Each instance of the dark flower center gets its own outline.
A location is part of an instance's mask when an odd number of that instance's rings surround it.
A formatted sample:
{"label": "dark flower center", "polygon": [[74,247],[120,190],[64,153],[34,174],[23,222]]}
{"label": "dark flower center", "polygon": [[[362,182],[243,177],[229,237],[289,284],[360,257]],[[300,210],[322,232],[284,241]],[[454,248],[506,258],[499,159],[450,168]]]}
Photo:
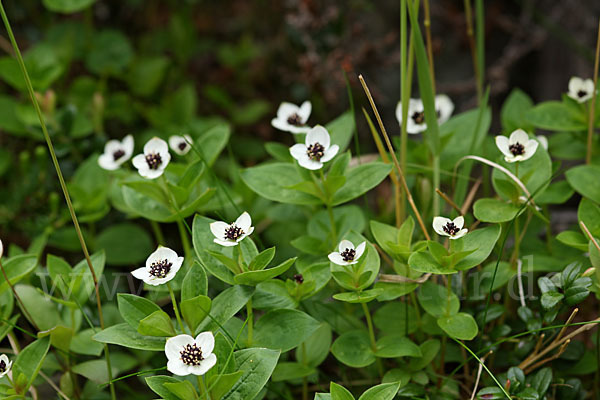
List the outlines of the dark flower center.
{"label": "dark flower center", "polygon": [[355,249],[346,248],[341,254],[340,252],[340,254],[345,262],[349,262],[353,261],[356,255],[356,253]]}
{"label": "dark flower center", "polygon": [[1,360],[0,363],[0,373],[2,373],[6,372],[6,368],[7,366],[5,362],[6,361]]}
{"label": "dark flower center", "polygon": [[241,237],[244,233],[244,231],[239,227],[234,224],[230,225],[225,231],[225,239],[228,240],[235,241]]}
{"label": "dark flower center", "polygon": [[312,144],[307,147],[307,153],[308,157],[312,160],[319,161],[323,157],[325,149],[324,146],[317,142],[313,144]]}
{"label": "dark flower center", "polygon": [[184,151],[185,150],[187,146],[187,142],[183,141],[178,144],[178,148],[182,151]]}
{"label": "dark flower center", "polygon": [[287,121],[290,125],[297,126],[301,126],[303,125],[301,117],[296,113],[294,113],[288,117]]}
{"label": "dark flower center", "polygon": [[125,154],[125,152],[121,149],[120,149],[113,152],[113,157],[114,161],[116,161],[123,157]]}
{"label": "dark flower center", "polygon": [[580,98],[584,97],[588,94],[587,91],[581,90],[580,89],[577,93],[577,96]]}
{"label": "dark flower center", "polygon": [[412,116],[410,117],[413,119],[414,123],[419,124],[419,125],[424,123],[425,121],[425,116],[424,111],[420,111],[422,112],[414,112]]}
{"label": "dark flower center", "polygon": [[145,157],[146,161],[149,167],[149,168],[154,170],[158,169],[162,162],[162,159],[160,153],[153,153],[145,155]]}
{"label": "dark flower center", "polygon": [[188,344],[184,348],[180,353],[180,357],[183,363],[190,366],[196,366],[200,365],[201,361],[204,360],[201,349],[194,343],[193,345]]}
{"label": "dark flower center", "polygon": [[443,228],[444,232],[445,232],[451,236],[453,236],[457,234],[460,230],[453,222],[448,222]]}
{"label": "dark flower center", "polygon": [[295,274],[293,277],[294,281],[299,284],[302,284],[304,281],[303,275],[301,274]]}
{"label": "dark flower center", "polygon": [[165,260],[158,261],[151,264],[149,273],[153,276],[157,277],[158,278],[164,278],[167,276],[171,269],[172,265],[172,263],[165,259]]}
{"label": "dark flower center", "polygon": [[509,150],[513,155],[514,156],[523,155],[525,151],[524,150],[524,146],[521,144],[517,142],[517,143],[512,144],[509,146]]}

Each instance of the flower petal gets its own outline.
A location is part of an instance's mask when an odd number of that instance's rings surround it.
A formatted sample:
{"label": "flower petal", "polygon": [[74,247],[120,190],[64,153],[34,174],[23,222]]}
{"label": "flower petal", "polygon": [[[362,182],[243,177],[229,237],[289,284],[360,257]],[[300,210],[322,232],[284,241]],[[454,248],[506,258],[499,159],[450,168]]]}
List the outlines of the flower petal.
{"label": "flower petal", "polygon": [[290,132],[291,130],[292,125],[290,124],[285,120],[279,119],[280,118],[275,118],[271,120],[271,125],[275,128],[284,131]]}
{"label": "flower petal", "polygon": [[466,235],[468,231],[469,230],[465,228],[463,229],[462,229],[453,236],[450,237],[451,240],[458,239]]}
{"label": "flower petal", "polygon": [[328,255],[328,259],[335,264],[340,265],[345,265],[349,264],[347,262],[343,260],[343,258],[340,253],[336,252],[333,252]]}
{"label": "flower petal", "polygon": [[397,104],[395,112],[398,123],[401,127],[402,123],[402,106],[400,100]]}
{"label": "flower petal", "polygon": [[353,243],[350,241],[345,239],[341,241],[340,242],[338,248],[340,253],[347,249],[355,249],[355,247]]}
{"label": "flower petal", "polygon": [[548,150],[548,145],[549,145],[547,137],[542,135],[539,135],[535,137],[540,144],[545,150]]}
{"label": "flower petal", "polygon": [[305,124],[309,118],[312,110],[312,105],[310,101],[304,101],[300,107],[298,111],[298,114],[301,118],[302,124]]}
{"label": "flower petal", "polygon": [[121,143],[124,153],[125,151],[125,155],[123,158],[129,159],[133,153],[134,147],[134,139],[132,135],[131,134],[124,137]]}
{"label": "flower petal", "polygon": [[439,115],[438,119],[439,125],[445,122],[449,119],[452,114],[454,110],[454,104],[448,96],[444,94],[440,94],[435,97],[435,108],[437,112],[438,110]]}
{"label": "flower petal", "polygon": [[366,242],[361,242],[356,248],[355,260],[358,260],[362,256],[365,251],[366,247]]}
{"label": "flower petal", "polygon": [[434,218],[432,226],[433,226],[435,232],[443,236],[449,236],[443,229],[444,226],[449,223],[452,222],[450,219],[444,217],[438,216]]}
{"label": "flower petal", "polygon": [[209,331],[203,332],[198,335],[195,340],[196,344],[202,351],[203,355],[207,355],[213,352],[215,344],[215,339],[213,333]]}
{"label": "flower petal", "polygon": [[203,375],[215,365],[217,361],[217,359],[216,355],[211,353],[210,355],[200,362],[200,365],[196,366],[192,366],[188,367],[189,372],[195,375],[199,375],[199,376]]}
{"label": "flower petal", "polygon": [[577,92],[581,89],[583,85],[583,81],[581,78],[573,76],[569,81],[568,86],[568,88],[569,94],[573,94],[573,95],[577,96]]}
{"label": "flower petal", "polygon": [[311,170],[317,170],[322,168],[323,166],[322,162],[309,159],[307,156],[306,159],[297,160],[299,165],[303,167],[304,168]]}
{"label": "flower petal", "polygon": [[213,242],[226,247],[232,247],[238,245],[238,242],[234,241],[227,241],[219,239],[214,239]]}
{"label": "flower petal", "polygon": [[250,229],[251,225],[251,218],[248,212],[243,212],[237,219],[234,224],[243,230],[242,231],[246,233]]}
{"label": "flower petal", "polygon": [[181,334],[170,338],[166,341],[165,348],[165,354],[169,360],[176,359],[180,359],[180,353],[185,346],[195,344],[194,339],[192,336],[185,334]]}
{"label": "flower petal", "polygon": [[149,280],[151,276],[148,271],[147,268],[143,267],[135,270],[130,273],[136,278],[145,282],[149,281]]}
{"label": "flower petal", "polygon": [[521,129],[517,129],[511,133],[509,140],[509,145],[512,145],[518,143],[524,145],[529,141],[529,136],[525,131]]}
{"label": "flower petal", "polygon": [[151,139],[144,145],[144,154],[159,153],[163,156],[163,153],[168,153],[168,145],[164,140],[157,137],[155,137]]}
{"label": "flower petal", "polygon": [[290,147],[290,153],[292,157],[299,161],[304,159],[308,159],[307,150],[307,146],[303,144],[299,143],[296,144]]}
{"label": "flower petal", "polygon": [[312,144],[318,143],[322,145],[326,149],[328,149],[330,145],[330,136],[327,130],[321,125],[318,125],[314,127],[307,133],[305,143],[307,147]]}
{"label": "flower petal", "polygon": [[187,365],[183,363],[180,359],[172,359],[168,361],[167,366],[167,370],[173,374],[179,376],[186,376],[190,374],[189,370]]}
{"label": "flower petal", "polygon": [[282,102],[279,107],[277,111],[277,119],[285,121],[291,116],[296,113],[299,113],[299,109],[300,110],[298,106],[292,103],[286,102]]}
{"label": "flower petal", "polygon": [[452,221],[454,224],[458,229],[462,229],[464,226],[464,217],[462,216],[458,216]]}
{"label": "flower petal", "polygon": [[136,169],[140,170],[143,169],[149,169],[144,154],[138,154],[132,159],[132,163]]}
{"label": "flower petal", "polygon": [[217,222],[212,222],[210,225],[210,229],[212,233],[215,237],[219,239],[223,239],[225,237],[225,233],[227,229],[228,229],[230,225],[222,221],[215,221]]}
{"label": "flower petal", "polygon": [[327,162],[334,158],[336,154],[337,154],[339,150],[339,146],[336,144],[334,144],[325,151],[323,157],[321,157],[320,162],[322,163]]}
{"label": "flower petal", "polygon": [[513,157],[513,156],[509,149],[509,139],[505,136],[499,135],[495,137],[495,142],[498,149],[507,157]]}
{"label": "flower petal", "polygon": [[114,170],[118,169],[121,163],[118,163],[114,161],[114,157],[112,154],[102,153],[98,158],[98,163],[100,167],[106,170]]}
{"label": "flower petal", "polygon": [[528,159],[532,157],[535,153],[539,144],[540,143],[536,140],[532,139],[525,143],[524,152],[523,156],[522,154],[522,159],[523,161]]}

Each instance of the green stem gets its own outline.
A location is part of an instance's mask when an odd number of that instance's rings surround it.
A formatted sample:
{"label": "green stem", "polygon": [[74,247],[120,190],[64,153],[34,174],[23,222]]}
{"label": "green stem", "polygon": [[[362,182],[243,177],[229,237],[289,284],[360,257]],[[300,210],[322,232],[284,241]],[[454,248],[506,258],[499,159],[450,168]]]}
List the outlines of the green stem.
{"label": "green stem", "polygon": [[[175,295],[170,284],[166,283],[167,287],[169,291],[173,308],[174,313],[176,317],[178,324],[182,333],[185,334],[186,332],[185,328],[181,319],[175,296]],[[193,331],[192,334],[193,336]]]}
{"label": "green stem", "polygon": [[[376,340],[374,330],[372,319],[370,312],[366,303],[361,303],[362,308],[364,313],[367,324],[372,350],[374,352],[378,351],[377,350]],[[380,358],[377,358],[377,365],[379,373],[382,378],[384,373]]]}
{"label": "green stem", "polygon": [[250,296],[250,298],[246,304],[247,313],[248,325],[248,339],[247,337],[248,346],[251,346],[253,339],[253,312],[252,303],[252,299]]}
{"label": "green stem", "polygon": [[204,376],[197,375],[198,386],[200,391],[200,396],[206,398],[204,399],[210,400],[211,398],[209,392],[206,387],[205,381],[204,380]]}
{"label": "green stem", "polygon": [[325,177],[322,169],[319,169],[321,181],[322,181],[324,198],[326,199],[325,203],[329,218],[331,226],[332,241],[332,245],[335,247],[337,243],[338,235],[337,237],[337,232],[333,210],[331,205],[330,198],[325,183]]}
{"label": "green stem", "polygon": [[[104,321],[97,277],[90,258],[70,197],[61,169],[56,156],[52,142],[50,137],[28,73],[21,53],[15,38],[9,21],[4,8],[2,1],[0,0],[0,13],[15,53],[16,58],[24,78],[29,95],[39,120],[45,140],[63,192],[79,241],[94,283],[95,289],[98,312],[101,328],[104,329]],[[110,365],[110,360],[108,346],[106,343],[104,349],[107,367],[108,378],[112,381],[112,371]],[[110,384],[111,398],[116,400],[116,395],[114,385]]]}
{"label": "green stem", "polygon": [[155,221],[151,220],[150,219],[151,226],[156,240],[158,245],[163,245],[166,243],[159,223]]}
{"label": "green stem", "polygon": [[440,197],[435,194],[435,189],[440,189],[440,160],[439,155],[433,155],[433,192],[432,190],[433,196],[433,215],[435,216],[440,215]]}
{"label": "green stem", "polygon": [[184,220],[178,219],[177,224],[182,243],[186,257],[191,257],[192,255],[191,248],[188,235],[184,226],[183,221]]}

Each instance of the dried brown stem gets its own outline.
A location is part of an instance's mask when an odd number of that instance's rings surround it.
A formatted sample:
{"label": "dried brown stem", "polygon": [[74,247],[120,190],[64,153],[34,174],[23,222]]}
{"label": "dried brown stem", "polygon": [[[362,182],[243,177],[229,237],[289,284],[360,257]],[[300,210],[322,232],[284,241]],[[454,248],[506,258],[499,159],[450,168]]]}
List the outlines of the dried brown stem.
{"label": "dried brown stem", "polygon": [[460,207],[451,199],[444,193],[438,188],[435,189],[435,190],[437,194],[441,197],[452,207],[461,215],[463,215]]}
{"label": "dried brown stem", "polygon": [[465,215],[471,206],[475,198],[477,191],[479,188],[482,182],[481,178],[479,178],[474,184],[468,194],[460,210],[460,215]]}

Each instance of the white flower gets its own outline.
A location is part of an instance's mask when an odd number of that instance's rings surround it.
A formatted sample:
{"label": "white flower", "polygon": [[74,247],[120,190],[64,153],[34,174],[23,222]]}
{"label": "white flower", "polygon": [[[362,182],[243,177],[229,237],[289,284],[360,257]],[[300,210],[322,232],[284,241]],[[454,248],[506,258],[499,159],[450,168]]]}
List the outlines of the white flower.
{"label": "white flower", "polygon": [[117,170],[122,164],[130,159],[133,153],[134,147],[134,140],[132,135],[126,135],[122,141],[114,140],[110,140],[105,144],[104,153],[99,156],[98,163],[104,170]]}
{"label": "white flower", "polygon": [[366,242],[362,242],[355,248],[354,244],[347,240],[342,240],[339,244],[339,252],[333,252],[328,255],[329,260],[334,263],[338,265],[349,265],[356,264],[365,251],[366,246]]}
{"label": "white flower", "polygon": [[593,80],[589,79],[584,80],[578,77],[572,77],[569,82],[568,87],[568,96],[580,103],[586,102],[587,100],[591,99],[594,93],[594,84]]}
{"label": "white flower", "polygon": [[214,242],[223,246],[235,246],[245,238],[252,233],[255,228],[250,225],[252,224],[250,215],[246,212],[243,212],[234,223],[228,224],[222,221],[217,221],[210,224],[210,229],[215,237]]}
{"label": "white flower", "polygon": [[191,336],[184,334],[170,338],[166,341],[165,348],[165,353],[168,360],[167,367],[168,371],[179,376],[185,376],[190,374],[199,375],[203,375],[217,363],[217,357],[213,352],[215,341],[212,332],[201,332],[195,339]]}
{"label": "white flower", "polygon": [[170,160],[171,156],[168,150],[168,145],[164,140],[155,137],[147,142],[144,147],[144,153],[135,156],[132,161],[133,165],[137,168],[140,175],[145,178],[150,179],[155,179],[162,175]]}
{"label": "white flower", "polygon": [[518,129],[511,133],[510,138],[500,135],[495,137],[495,141],[498,148],[505,156],[505,161],[510,163],[527,160],[534,155],[539,144],[537,140],[529,138],[528,134],[523,129]]}
{"label": "white flower", "polygon": [[293,145],[290,149],[290,153],[298,162],[300,166],[310,170],[317,170],[322,168],[324,163],[331,160],[339,151],[339,145],[334,145],[330,146],[330,136],[328,132],[324,127],[317,125],[308,132],[305,139],[305,144],[300,143]]}
{"label": "white flower", "polygon": [[188,153],[191,149],[190,143],[194,143],[193,142],[190,136],[186,134],[182,136],[174,135],[169,137],[169,146],[176,154],[180,155],[184,155]]}
{"label": "white flower", "polygon": [[452,239],[457,239],[467,234],[468,230],[469,229],[463,228],[464,224],[464,217],[460,216],[452,220],[440,216],[436,216],[433,221],[433,227],[436,233],[442,236],[448,236]]}
{"label": "white flower", "polygon": [[[424,106],[421,99],[409,99],[407,127],[407,132],[410,134],[416,134],[425,131],[427,127],[425,119]],[[454,110],[454,104],[447,95],[441,94],[435,97],[435,107],[438,117],[438,124],[442,124],[448,120]],[[396,110],[396,116],[400,126],[402,123],[402,109],[401,102],[398,102]]]}
{"label": "white flower", "polygon": [[159,246],[155,252],[154,252],[147,258],[145,267],[140,268],[133,271],[132,274],[135,278],[142,280],[147,284],[154,286],[160,285],[168,282],[173,279],[178,271],[181,267],[185,257],[178,257],[176,252],[166,247]]}
{"label": "white flower", "polygon": [[537,140],[544,149],[547,150],[549,145],[547,137],[543,135],[539,135],[535,137]]}
{"label": "white flower", "polygon": [[5,354],[1,354],[3,355],[0,355],[0,378],[4,377],[5,375],[9,373],[10,369],[11,369],[12,363]]}
{"label": "white flower", "polygon": [[1,238],[0,240],[0,258],[2,257],[3,253],[3,244]]}
{"label": "white flower", "polygon": [[271,121],[272,126],[280,130],[290,132],[296,134],[301,133],[305,133],[310,130],[310,127],[306,125],[308,119],[311,113],[312,107],[310,101],[304,101],[300,107],[294,104],[286,102],[281,103],[278,109],[276,118]]}

